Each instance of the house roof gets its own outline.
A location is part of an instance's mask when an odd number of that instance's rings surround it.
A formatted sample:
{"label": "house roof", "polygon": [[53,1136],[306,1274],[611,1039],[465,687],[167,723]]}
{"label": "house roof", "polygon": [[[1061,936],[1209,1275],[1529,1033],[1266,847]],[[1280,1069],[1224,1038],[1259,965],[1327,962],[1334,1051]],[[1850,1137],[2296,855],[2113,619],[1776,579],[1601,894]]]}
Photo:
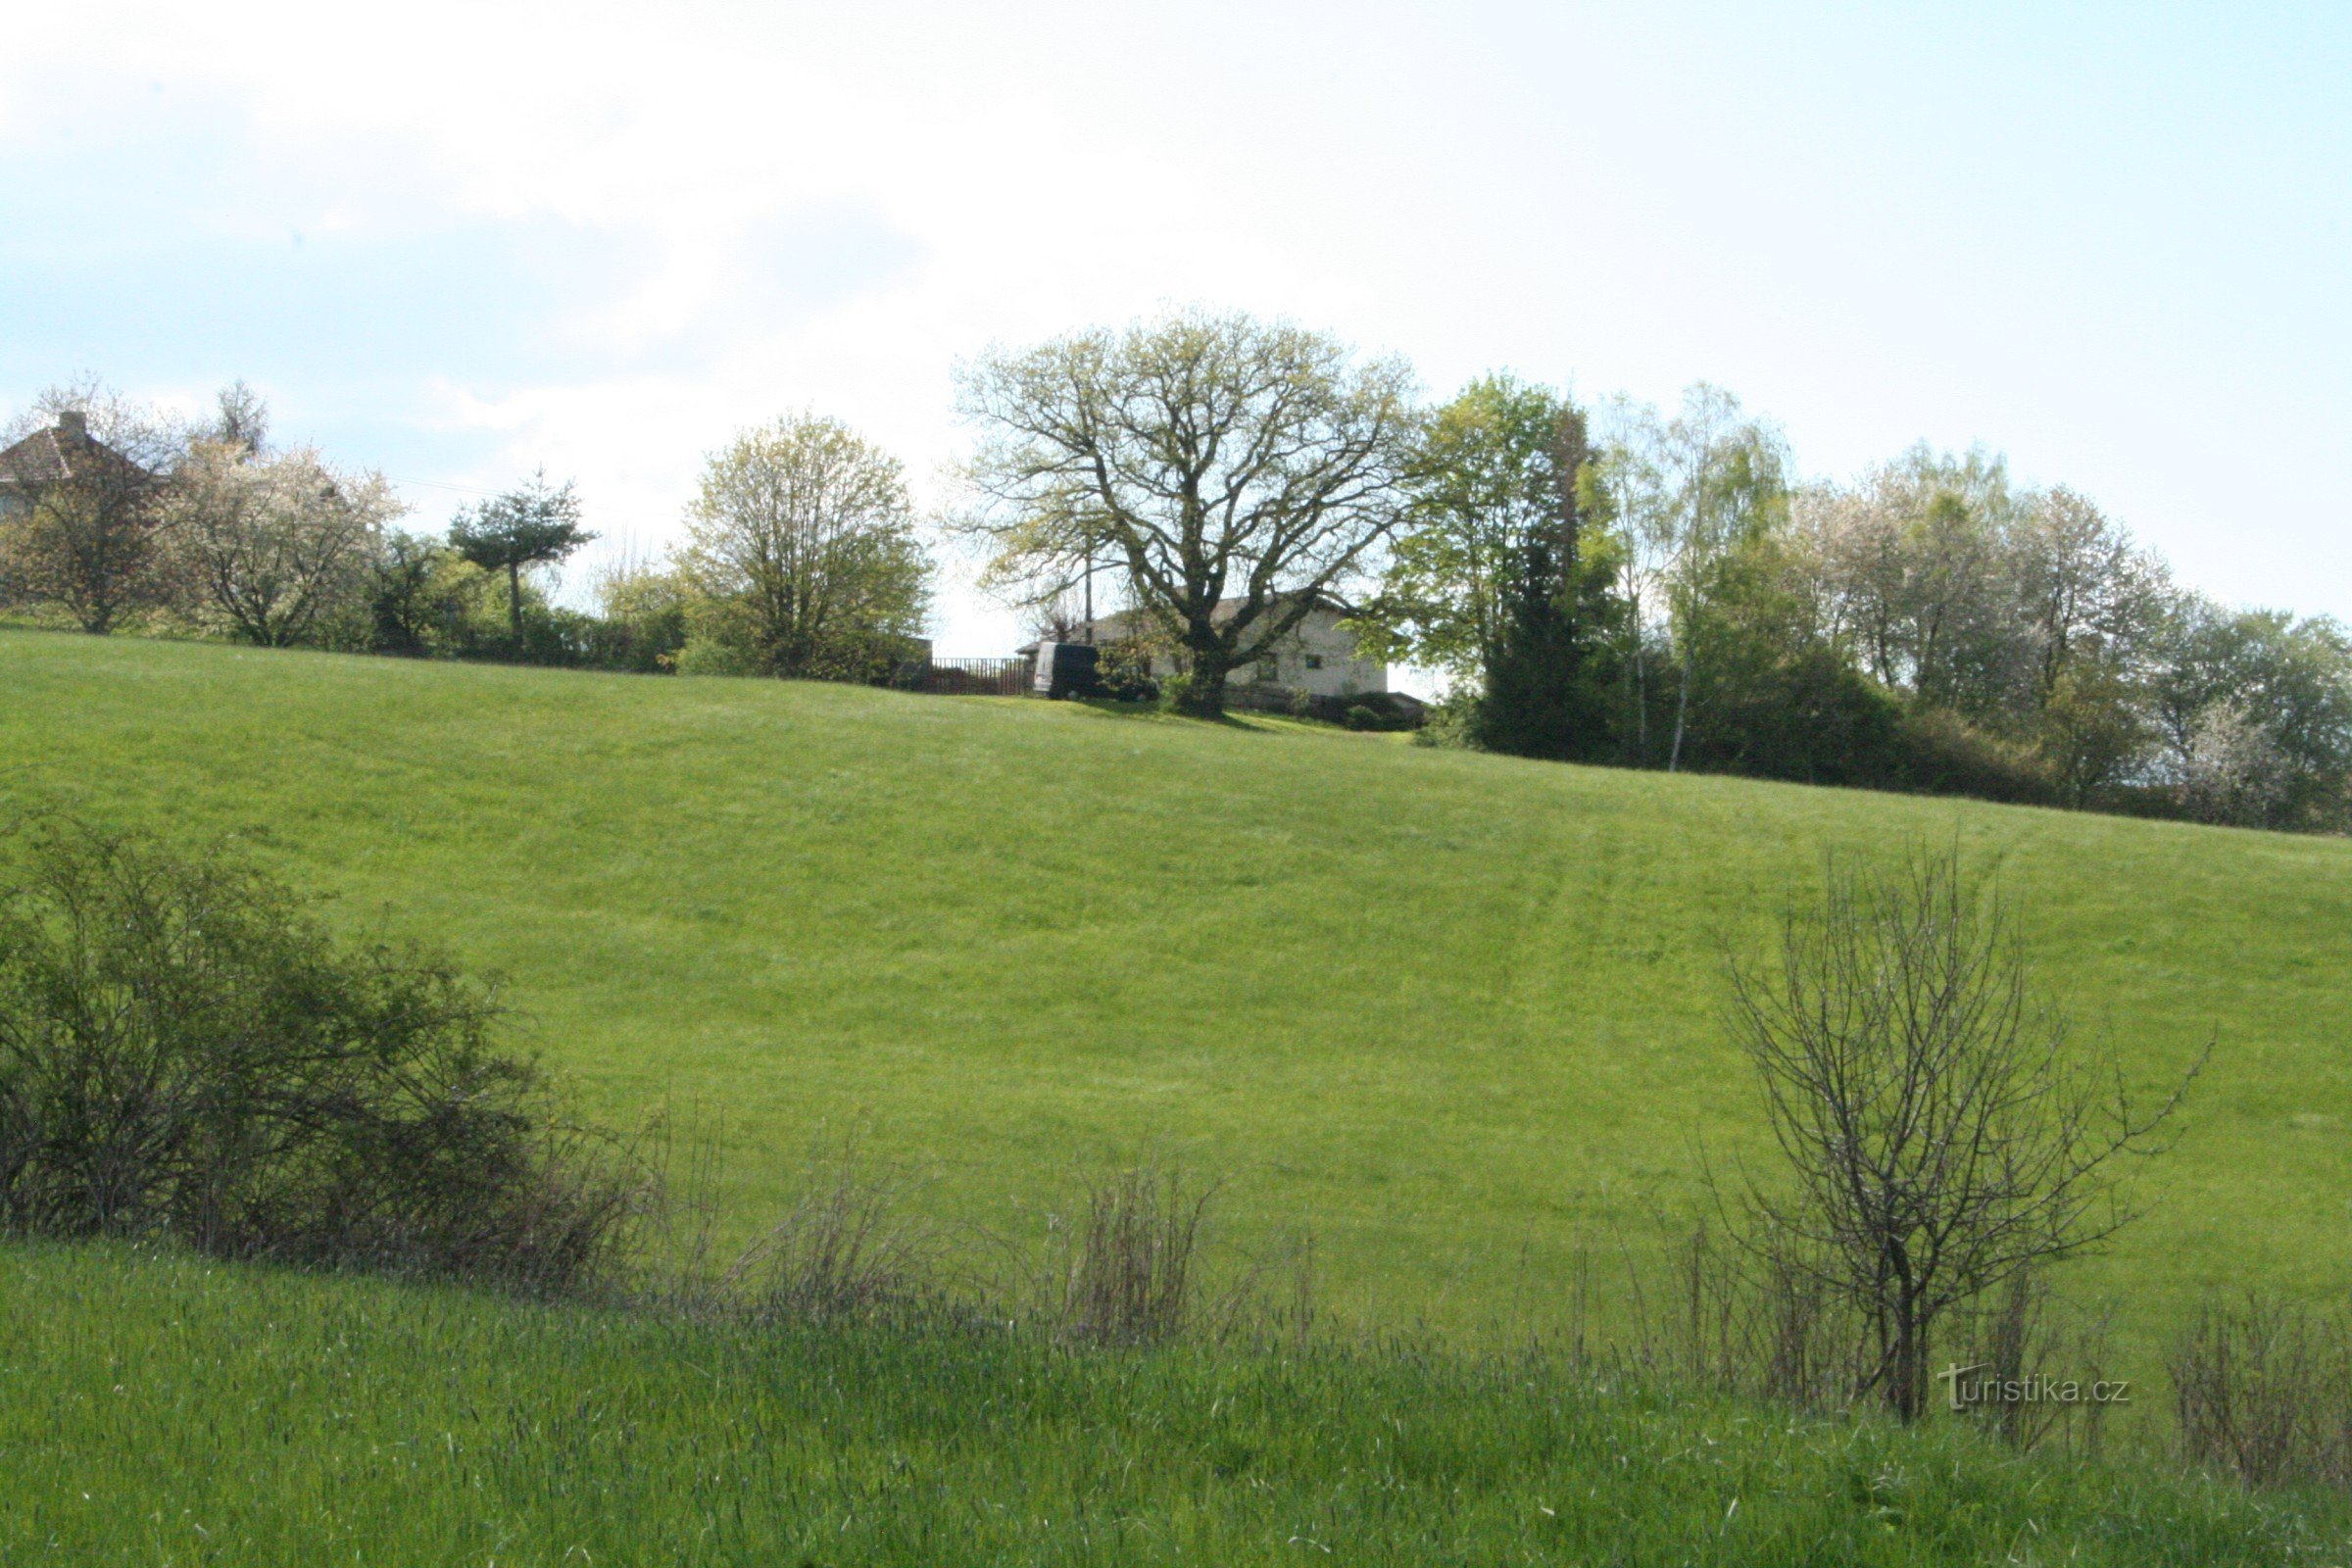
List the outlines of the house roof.
{"label": "house roof", "polygon": [[136,464],[89,435],[82,416],[63,414],[56,425],[38,430],[0,452],[0,487],[33,486],[67,480],[112,466],[118,474],[127,469],[141,471]]}

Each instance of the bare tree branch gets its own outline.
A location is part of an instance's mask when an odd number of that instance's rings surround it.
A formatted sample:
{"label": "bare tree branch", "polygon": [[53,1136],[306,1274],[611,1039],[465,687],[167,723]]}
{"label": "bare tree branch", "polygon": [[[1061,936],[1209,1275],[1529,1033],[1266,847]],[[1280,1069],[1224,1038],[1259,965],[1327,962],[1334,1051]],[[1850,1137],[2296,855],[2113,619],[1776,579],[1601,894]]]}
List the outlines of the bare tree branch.
{"label": "bare tree branch", "polygon": [[1740,1195],[1752,1245],[1844,1298],[1874,1326],[1876,1356],[1866,1382],[1906,1421],[1925,1407],[1929,1340],[1944,1311],[2030,1269],[2098,1248],[2136,1216],[2119,1183],[2118,1155],[2153,1153],[2204,1057],[2151,1109],[2139,1108],[2120,1071],[2074,1051],[2066,1018],[2032,996],[2023,936],[1998,899],[1968,879],[1956,851],[1915,852],[1894,867],[1831,867],[1822,906],[1784,918],[1776,964],[1732,966],[1733,1030],[1758,1072],[1772,1136],[1794,1180],[1784,1187],[1747,1179]]}

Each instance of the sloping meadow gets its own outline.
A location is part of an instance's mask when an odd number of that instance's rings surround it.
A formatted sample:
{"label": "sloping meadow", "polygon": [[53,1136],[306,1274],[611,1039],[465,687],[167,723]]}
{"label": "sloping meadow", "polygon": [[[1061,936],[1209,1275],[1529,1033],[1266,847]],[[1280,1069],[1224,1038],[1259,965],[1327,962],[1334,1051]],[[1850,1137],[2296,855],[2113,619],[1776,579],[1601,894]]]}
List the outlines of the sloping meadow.
{"label": "sloping meadow", "polygon": [[2046,994],[2153,1092],[2215,1045],[2172,1151],[2135,1173],[2150,1212],[2105,1256],[2066,1270],[2062,1289],[2112,1308],[2117,1358],[2155,1378],[2163,1346],[2211,1291],[2253,1284],[2308,1299],[2343,1290],[2352,1244],[2352,1008],[2340,968],[2352,908],[2352,846],[2337,842],[1886,796],[1517,762],[1271,721],[1213,726],[1069,706],[717,679],[655,680],[0,632],[0,808],[48,806],[194,843],[238,833],[294,885],[334,892],[333,924],[437,941],[472,969],[502,971],[527,1040],[605,1119],[629,1126],[657,1109],[716,1139],[716,1206],[727,1243],[748,1241],[790,1206],[812,1142],[855,1134],[875,1156],[917,1171],[923,1208],[995,1237],[1036,1236],[1075,1173],[1143,1152],[1217,1178],[1220,1245],[1261,1254],[1311,1233],[1325,1312],[1359,1323],[1428,1322],[1465,1343],[1498,1343],[1557,1327],[1579,1286],[1682,1235],[1700,1209],[1699,1165],[1768,1162],[1754,1087],[1723,1025],[1725,956],[1759,951],[1781,906],[1818,889],[1822,859],[1956,840],[2019,912]]}

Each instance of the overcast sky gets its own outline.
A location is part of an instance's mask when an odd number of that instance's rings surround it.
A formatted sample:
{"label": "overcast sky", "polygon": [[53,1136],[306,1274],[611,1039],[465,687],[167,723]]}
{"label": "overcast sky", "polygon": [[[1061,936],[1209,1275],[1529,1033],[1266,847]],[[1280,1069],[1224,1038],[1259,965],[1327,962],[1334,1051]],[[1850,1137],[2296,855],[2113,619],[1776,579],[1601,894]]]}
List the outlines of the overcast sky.
{"label": "overcast sky", "polygon": [[[804,406],[842,416],[896,449],[925,492],[966,436],[953,418],[952,367],[979,349],[1196,302],[1286,316],[1410,358],[1434,394],[1488,368],[1662,401],[1705,377],[1783,424],[1807,474],[1844,475],[1916,440],[2004,450],[2023,478],[2084,489],[2221,597],[2352,616],[2352,7],[2266,5],[1182,5],[342,7],[12,6],[0,82],[0,403],[19,408],[46,383],[93,372],[131,394],[194,406],[236,375],[270,396],[279,432],[400,479],[422,526],[539,465],[580,481],[593,527],[654,547],[671,538],[703,455],[738,428]],[[938,618],[943,653],[1004,652],[1013,622],[953,588]]]}

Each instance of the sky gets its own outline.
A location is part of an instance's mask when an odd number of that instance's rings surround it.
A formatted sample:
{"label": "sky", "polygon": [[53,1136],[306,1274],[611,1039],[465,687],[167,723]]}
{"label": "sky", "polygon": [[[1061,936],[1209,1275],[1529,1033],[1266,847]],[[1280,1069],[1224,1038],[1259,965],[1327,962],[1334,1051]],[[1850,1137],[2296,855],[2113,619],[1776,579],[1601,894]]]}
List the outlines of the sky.
{"label": "sky", "polygon": [[[744,427],[806,409],[841,417],[897,453],[931,505],[973,436],[955,416],[954,368],[983,350],[1197,304],[1290,318],[1412,362],[1433,398],[1487,370],[1664,403],[1705,378],[1782,425],[1807,476],[1846,477],[1917,441],[2004,452],[2020,479],[2084,491],[2218,598],[2352,618],[2352,6],[2104,4],[1139,5],[40,5],[12,12],[0,91],[0,411],[81,375],[191,412],[238,376],[268,395],[277,435],[396,479],[419,528],[539,467],[577,482],[604,550],[657,551],[675,538],[704,457]],[[934,625],[943,655],[1008,652],[1019,624],[952,565]]]}

